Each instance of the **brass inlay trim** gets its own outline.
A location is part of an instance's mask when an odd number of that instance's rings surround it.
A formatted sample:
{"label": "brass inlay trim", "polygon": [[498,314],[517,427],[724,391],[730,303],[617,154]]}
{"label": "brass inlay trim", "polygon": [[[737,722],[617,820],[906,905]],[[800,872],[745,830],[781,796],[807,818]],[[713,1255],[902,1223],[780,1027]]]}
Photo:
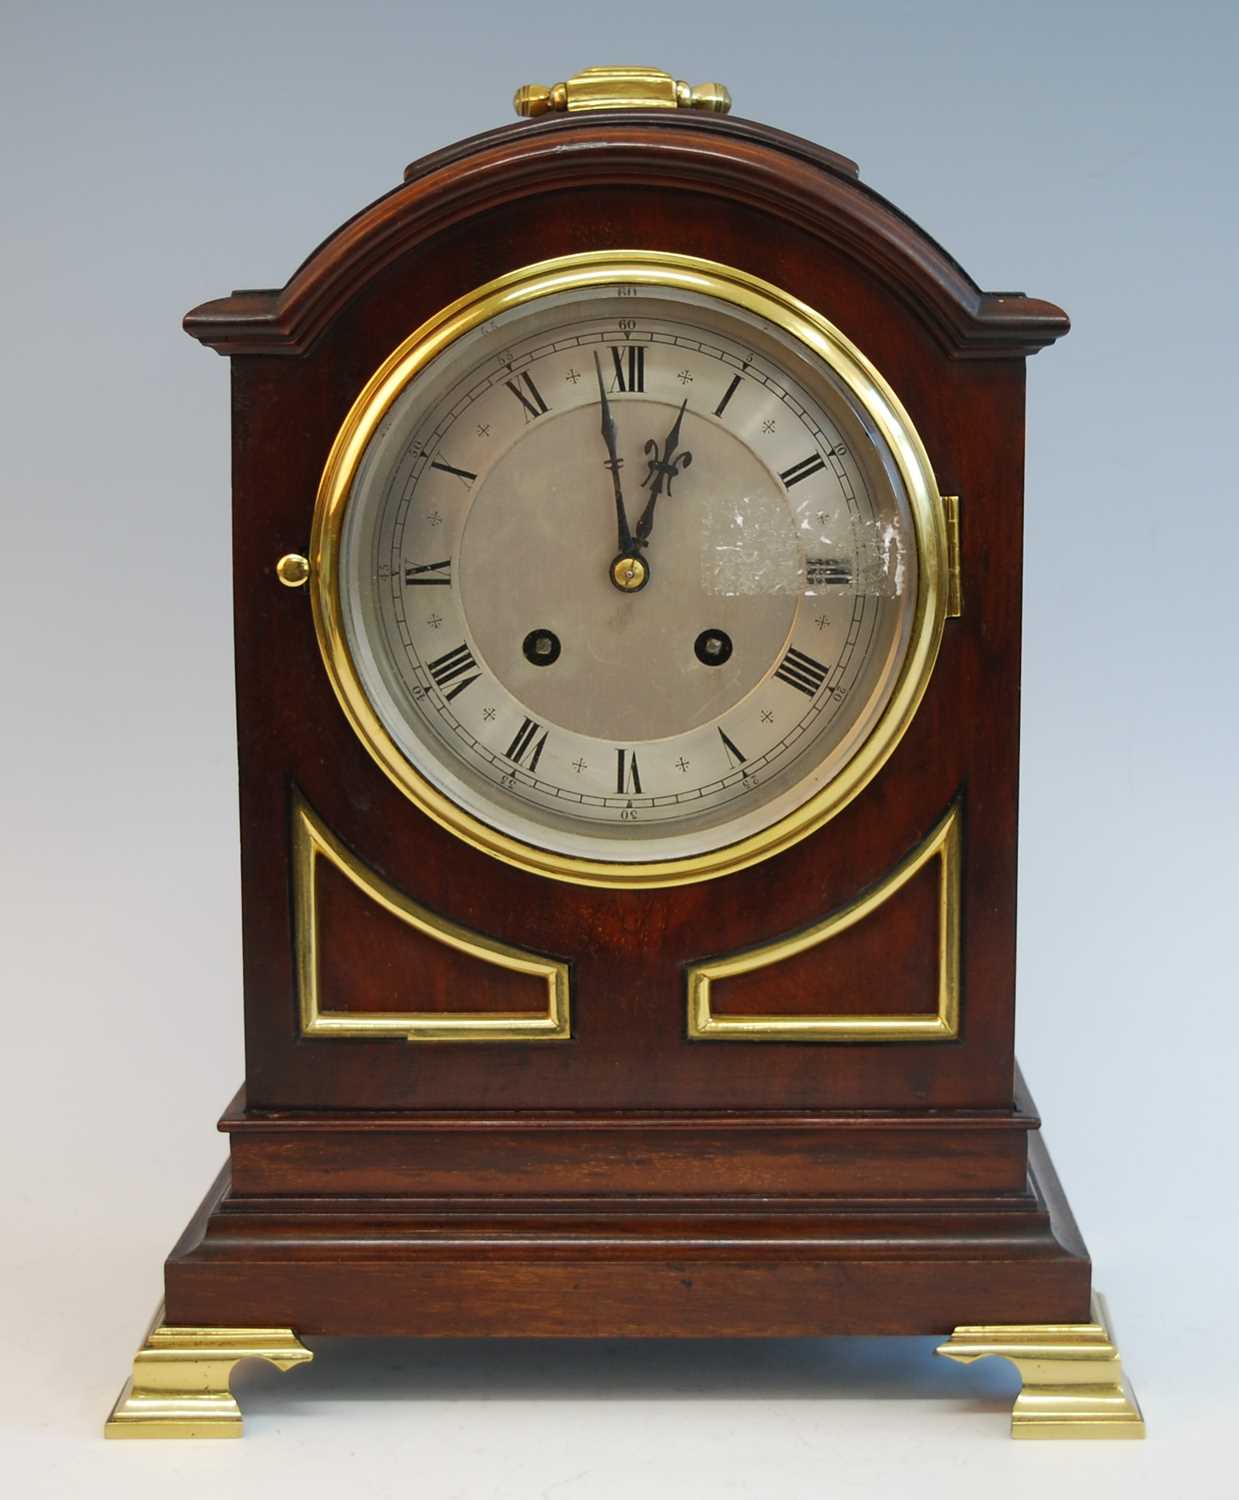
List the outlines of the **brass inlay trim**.
{"label": "brass inlay trim", "polygon": [[[959,1035],[960,1001],[960,921],[961,841],[959,805],[955,803],[931,834],[890,873],[861,897],[811,926],[767,944],[688,967],[688,1038],[698,1040],[865,1042],[894,1041],[950,1041]],[[934,859],[940,860],[938,904],[938,1008],[936,1014],[846,1015],[714,1015],[710,999],[713,982],[758,971],[826,943],[871,915]]]}
{"label": "brass inlay trim", "polygon": [[[402,1038],[411,1042],[457,1042],[556,1041],[570,1038],[570,978],[567,964],[510,946],[451,922],[423,907],[393,887],[338,840],[298,793],[293,793],[292,836],[295,944],[301,1033],[307,1037]],[[547,994],[544,1013],[456,1011],[446,1012],[348,1012],[324,1010],[320,995],[316,863],[321,857],[377,905],[424,936],[486,964],[542,979]]]}
{"label": "brass inlay trim", "polygon": [[[529,872],[571,883],[629,889],[675,886],[724,876],[776,855],[818,829],[858,795],[887,760],[915,715],[936,662],[946,613],[949,573],[945,514],[926,450],[893,390],[864,355],[828,320],[788,293],[745,272],[696,257],[660,251],[620,250],[569,255],[526,266],[488,283],[443,309],[410,335],[380,366],[358,397],[334,441],[318,488],[310,550],[310,589],[315,628],[326,670],[341,706],[370,756],[419,809],[475,848]],[[666,286],[706,294],[764,318],[802,342],[841,378],[880,433],[900,471],[913,516],[920,582],[907,649],[888,703],[854,755],[825,786],[774,824],[753,835],[695,856],[646,862],[584,858],[526,843],[483,823],[433,785],[404,755],[370,703],[348,643],[338,577],[341,534],[355,476],[370,440],[398,395],[435,357],[465,333],[506,310],[552,293],[618,284]]]}
{"label": "brass inlay trim", "polygon": [[162,1306],[133,1362],[133,1373],[117,1400],[103,1430],[106,1438],[161,1438],[165,1439],[238,1438],[243,1434],[242,1413],[229,1387],[235,1364],[246,1358],[263,1358],[283,1372],[314,1359],[290,1328],[228,1328],[164,1325]]}
{"label": "brass inlay trim", "polygon": [[962,614],[961,549],[960,532],[960,501],[958,495],[941,496],[947,531],[948,567],[948,586],[946,612],[947,618],[959,618]]}
{"label": "brass inlay trim", "polygon": [[1018,1439],[1142,1439],[1147,1433],[1138,1402],[1125,1374],[1108,1323],[1104,1300],[1094,1295],[1091,1309],[1093,1322],[1061,1325],[969,1325],[956,1327],[951,1336],[935,1353],[964,1364],[989,1356],[1006,1357],[1015,1367],[1024,1383],[1012,1409],[1011,1436]]}

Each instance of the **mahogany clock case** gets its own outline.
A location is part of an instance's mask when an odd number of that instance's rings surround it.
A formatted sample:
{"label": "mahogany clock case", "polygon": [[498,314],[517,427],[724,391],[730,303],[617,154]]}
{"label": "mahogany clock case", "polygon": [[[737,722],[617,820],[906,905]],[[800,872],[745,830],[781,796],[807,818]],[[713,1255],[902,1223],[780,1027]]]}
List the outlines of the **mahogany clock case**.
{"label": "mahogany clock case", "polygon": [[[1013,1057],[1024,360],[1068,329],[1058,308],[1014,294],[984,294],[940,247],[860,181],[848,160],[749,121],[656,112],[613,112],[539,120],[489,132],[412,165],[402,184],[324,241],[280,292],[239,292],[189,313],[188,332],[232,359],[233,510],[247,1082],[224,1118],[232,1159],[167,1264],[167,1321],[180,1324],[288,1326],[305,1333],[518,1334],[937,1332],[962,1324],[1087,1321],[1090,1265],[1054,1182]],[[333,439],[370,374],[412,330],[458,296],[534,261],[599,249],[676,252],[723,263],[775,284],[827,317],[870,358],[895,390],[927,447],[941,493],[961,496],[962,615],[948,621],[924,701],[888,762],[862,794],[816,833],[767,862],[716,880],[649,890],[605,889],[542,878],[484,855],[424,816],[372,762],[331,693],[305,593],[277,585],[275,560],[307,546],[315,493]],[[571,983],[571,1034],[558,1042],[435,1042],[303,1034],[295,934],[293,813],[301,803],[360,864],[422,908],[495,940],[566,963]],[[959,1020],[957,1036],[927,1040],[750,1042],[689,1037],[685,966],[807,928],[882,882],[954,809],[958,828]],[[380,910],[320,860],[318,982],[335,1012],[527,1011],[530,978],[453,953]],[[728,1015],[931,1011],[942,922],[932,865],[829,948],[718,987]]]}

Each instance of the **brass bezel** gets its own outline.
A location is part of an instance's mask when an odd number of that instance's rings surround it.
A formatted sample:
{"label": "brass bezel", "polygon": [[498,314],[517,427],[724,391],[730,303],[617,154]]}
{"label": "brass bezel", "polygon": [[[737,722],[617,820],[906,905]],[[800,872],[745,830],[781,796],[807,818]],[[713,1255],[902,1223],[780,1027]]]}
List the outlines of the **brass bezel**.
{"label": "brass bezel", "polygon": [[[937,657],[948,601],[947,525],[927,453],[897,396],[866,357],[830,322],[791,294],[735,268],[674,252],[628,251],[589,252],[546,260],[509,273],[458,299],[421,325],[382,363],[355,401],[334,442],[319,485],[312,528],[310,589],[315,629],[328,675],[340,704],[369,754],[402,792],[423,812],[473,847],[525,871],[571,883],[627,889],[675,886],[724,876],[780,853],[822,826],[862,790],[890,756],[919,705]],[[699,855],[644,863],[588,859],[541,848],[496,830],[456,804],[417,771],[398,748],[370,704],[348,648],[339,587],[339,543],[352,483],[369,441],[396,397],[449,344],[475,327],[512,308],[550,294],[618,283],[678,288],[711,296],[760,317],[799,340],[836,372],[881,432],[899,469],[912,511],[918,558],[918,593],[908,649],[887,705],[850,762],[820,791],[764,831]]]}

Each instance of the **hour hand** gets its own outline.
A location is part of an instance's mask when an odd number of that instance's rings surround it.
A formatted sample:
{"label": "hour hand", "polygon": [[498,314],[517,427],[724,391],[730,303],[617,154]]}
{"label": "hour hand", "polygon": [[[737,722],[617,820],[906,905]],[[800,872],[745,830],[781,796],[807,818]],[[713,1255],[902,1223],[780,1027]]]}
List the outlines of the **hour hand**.
{"label": "hour hand", "polygon": [[674,422],[661,451],[656,440],[652,439],[645,444],[648,468],[644,483],[649,491],[649,498],[636,527],[635,538],[636,546],[644,546],[652,531],[655,508],[659,497],[665,491],[670,494],[672,481],[679,472],[692,464],[692,453],[686,450],[679,451],[680,431],[687,404],[685,399],[678,411]]}
{"label": "hour hand", "polygon": [[633,543],[628,524],[619,471],[623,463],[618,454],[617,432],[606,392],[599,356],[596,349],[593,354],[598,384],[601,412],[601,429],[609,456],[604,465],[611,473],[613,481],[618,533],[618,544],[620,555],[631,552]]}

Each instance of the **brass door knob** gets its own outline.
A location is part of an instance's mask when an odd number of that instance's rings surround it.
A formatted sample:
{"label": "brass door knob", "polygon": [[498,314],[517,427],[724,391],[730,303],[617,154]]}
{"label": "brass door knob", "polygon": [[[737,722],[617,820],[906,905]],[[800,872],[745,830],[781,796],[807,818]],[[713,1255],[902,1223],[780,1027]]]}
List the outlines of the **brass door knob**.
{"label": "brass door knob", "polygon": [[289,588],[298,588],[304,586],[309,580],[311,569],[308,559],[303,555],[296,553],[289,553],[282,556],[275,565],[276,575],[280,583]]}

